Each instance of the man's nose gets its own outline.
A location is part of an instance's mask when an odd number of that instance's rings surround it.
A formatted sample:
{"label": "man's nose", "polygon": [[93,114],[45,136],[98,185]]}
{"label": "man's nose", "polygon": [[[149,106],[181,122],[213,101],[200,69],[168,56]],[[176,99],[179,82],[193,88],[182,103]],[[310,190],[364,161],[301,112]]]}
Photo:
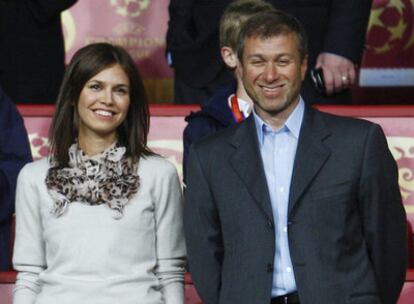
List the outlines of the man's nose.
{"label": "man's nose", "polygon": [[276,65],[272,63],[268,63],[266,66],[264,73],[265,80],[268,82],[272,82],[277,79],[279,75],[277,69]]}

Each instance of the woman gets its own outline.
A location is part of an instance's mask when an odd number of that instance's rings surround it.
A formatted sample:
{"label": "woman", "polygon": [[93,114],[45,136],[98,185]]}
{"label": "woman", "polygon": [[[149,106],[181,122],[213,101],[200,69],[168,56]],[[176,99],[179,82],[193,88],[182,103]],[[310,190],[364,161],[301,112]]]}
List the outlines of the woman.
{"label": "woman", "polygon": [[175,168],[167,161],[151,152],[146,145],[149,126],[149,112],[142,82],[129,55],[121,48],[103,43],[87,46],[77,52],[68,67],[59,95],[50,131],[51,157],[24,166],[19,176],[16,203],[16,238],[13,262],[18,273],[14,296],[14,304],[114,303],[131,304],[183,303],[183,281],[185,257],[185,248],[182,230],[182,205],[180,185]]}

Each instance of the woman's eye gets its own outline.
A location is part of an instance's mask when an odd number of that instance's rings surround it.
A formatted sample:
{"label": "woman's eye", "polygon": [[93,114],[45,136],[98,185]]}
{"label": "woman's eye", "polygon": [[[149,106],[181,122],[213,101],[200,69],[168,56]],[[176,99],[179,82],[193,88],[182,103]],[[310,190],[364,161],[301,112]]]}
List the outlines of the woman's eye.
{"label": "woman's eye", "polygon": [[97,84],[91,84],[89,87],[90,89],[94,91],[98,91],[100,88],[101,87]]}
{"label": "woman's eye", "polygon": [[128,90],[124,88],[120,88],[116,90],[117,93],[121,95],[125,95],[128,94]]}

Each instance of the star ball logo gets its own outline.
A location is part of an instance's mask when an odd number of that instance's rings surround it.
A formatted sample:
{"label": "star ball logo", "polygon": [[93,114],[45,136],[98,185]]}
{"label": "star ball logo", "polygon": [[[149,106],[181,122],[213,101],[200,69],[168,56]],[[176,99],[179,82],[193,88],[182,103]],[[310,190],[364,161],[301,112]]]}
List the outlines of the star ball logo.
{"label": "star ball logo", "polygon": [[124,17],[136,17],[140,15],[142,11],[146,10],[149,6],[150,4],[150,0],[110,0],[111,6],[115,7],[116,9],[116,13]]}
{"label": "star ball logo", "polygon": [[411,48],[414,44],[414,0],[375,0],[372,7],[367,34],[367,50],[376,55],[380,55],[385,54],[391,51],[403,52]]}

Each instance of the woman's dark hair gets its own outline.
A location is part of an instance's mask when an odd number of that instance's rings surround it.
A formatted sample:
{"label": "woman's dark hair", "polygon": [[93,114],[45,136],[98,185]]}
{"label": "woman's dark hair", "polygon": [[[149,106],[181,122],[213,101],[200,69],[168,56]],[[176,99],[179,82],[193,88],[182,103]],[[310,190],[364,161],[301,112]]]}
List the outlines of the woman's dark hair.
{"label": "woman's dark hair", "polygon": [[129,79],[129,91],[130,103],[127,115],[123,122],[118,128],[118,141],[121,145],[126,147],[126,155],[137,161],[141,155],[148,155],[152,154],[151,150],[147,147],[147,139],[150,121],[148,101],[142,81],[134,62],[128,53],[123,48],[106,43],[96,43],[84,47],[77,51],[73,57],[66,70],[62,84],[59,93],[49,133],[49,139],[51,147],[51,152],[58,166],[67,167],[69,159],[68,152],[69,148],[76,140],[78,136],[79,124],[79,118],[77,106],[81,92],[87,81],[100,72],[114,65],[119,64]]}

